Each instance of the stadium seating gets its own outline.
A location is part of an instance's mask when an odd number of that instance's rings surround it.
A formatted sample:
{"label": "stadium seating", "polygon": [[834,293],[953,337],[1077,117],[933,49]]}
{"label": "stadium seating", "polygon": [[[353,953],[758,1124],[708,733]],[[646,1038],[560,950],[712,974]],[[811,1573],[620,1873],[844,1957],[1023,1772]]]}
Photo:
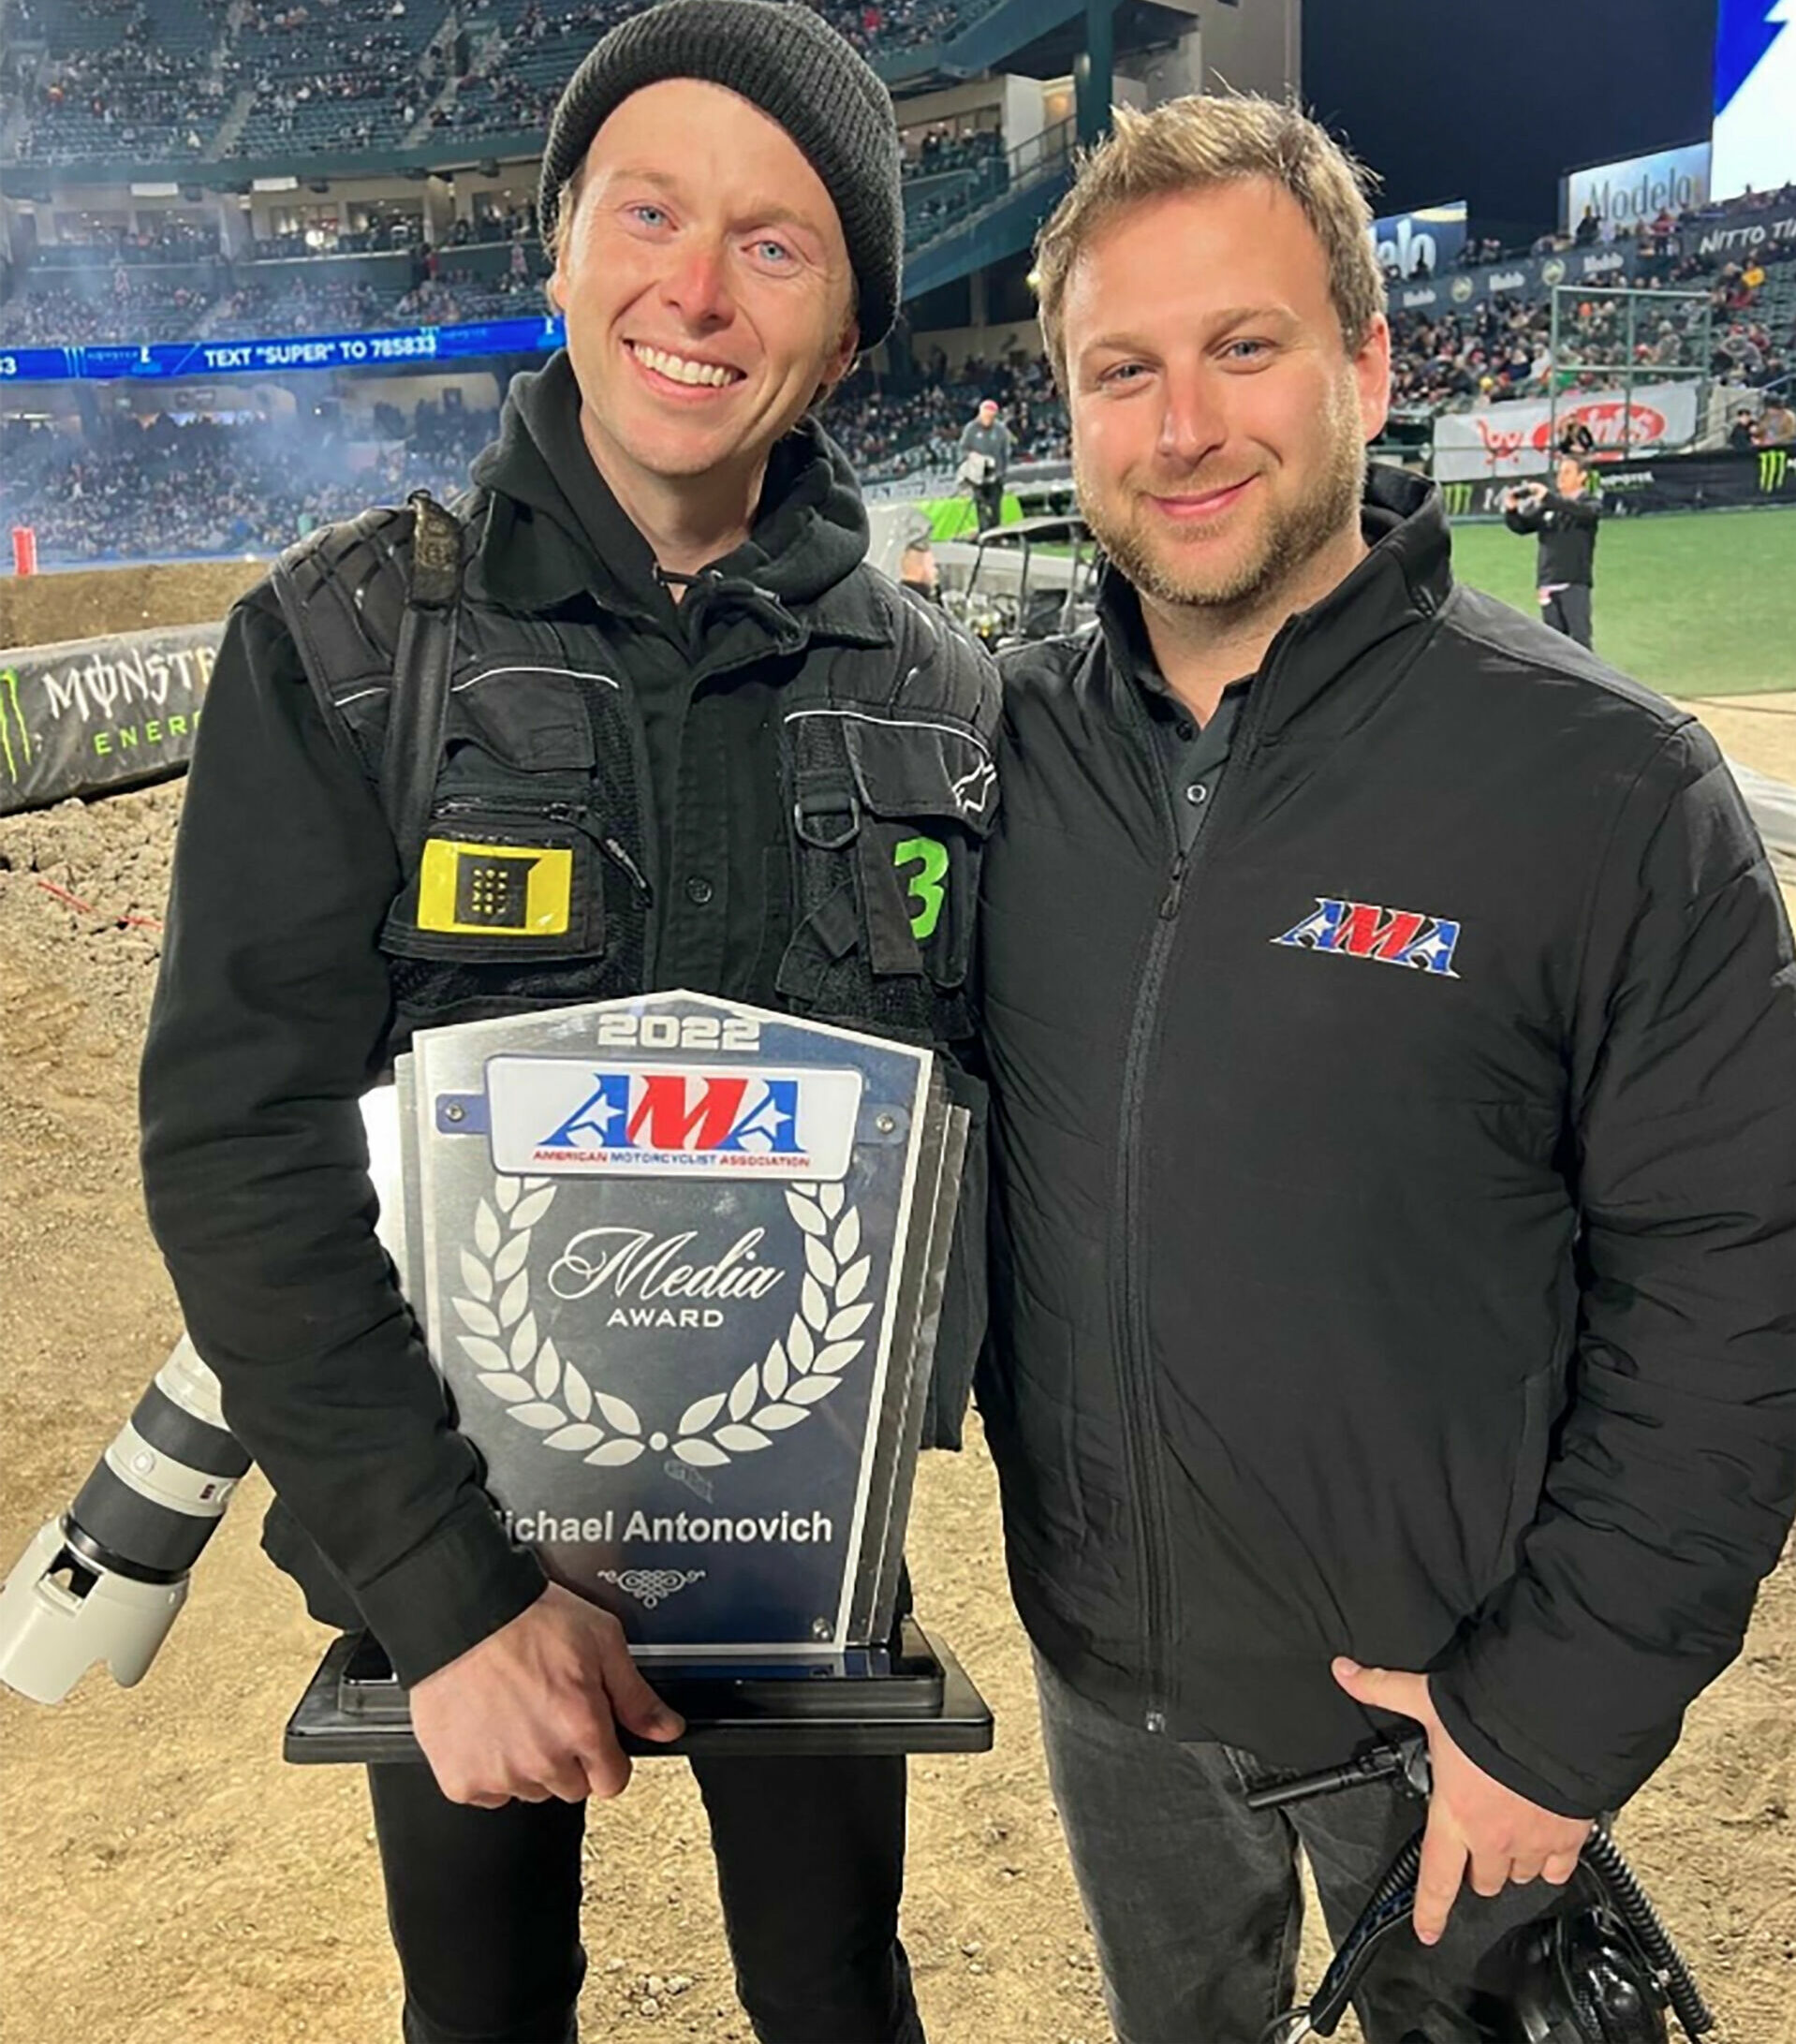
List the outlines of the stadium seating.
{"label": "stadium seating", "polygon": [[450,269],[433,280],[405,279],[390,286],[336,281],[319,262],[302,266],[278,283],[259,280],[255,264],[243,266],[242,283],[223,288],[167,282],[128,273],[120,281],[105,272],[37,285],[0,305],[0,342],[16,346],[87,346],[109,342],[205,340],[366,331],[422,324],[447,325],[537,314],[542,310],[541,282],[547,264],[537,252],[527,259],[523,273],[481,280]]}
{"label": "stadium seating", "polygon": [[[225,160],[258,169],[362,150],[416,151],[418,163],[467,161],[451,148],[540,137],[557,96],[596,37],[643,0],[0,0],[0,137],[26,162]],[[277,236],[227,259],[213,228],[175,220],[159,231],[116,229],[103,243],[37,249],[0,306],[0,346],[244,339],[464,322],[538,314],[545,266],[529,207],[502,221],[457,221],[448,241],[426,249],[418,201],[316,250],[316,231]],[[1684,255],[1671,231],[1642,230],[1636,269],[1670,293],[1664,315],[1625,331],[1601,295],[1562,316],[1556,345],[1548,301],[1489,301],[1393,316],[1393,401],[1411,420],[1507,398],[1612,385],[1629,360],[1636,375],[1703,374],[1748,388],[1787,380],[1796,359],[1796,248],[1777,243],[1750,272],[1736,260]],[[333,440],[334,458],[319,465],[268,428],[221,427],[174,442],[144,434],[97,451],[40,434],[20,444],[5,476],[7,507],[43,529],[45,560],[129,550],[94,542],[97,503],[115,536],[140,519],[166,551],[275,544],[309,518],[381,493],[405,475],[451,487],[473,447],[418,443],[401,425],[375,442]],[[872,486],[952,473],[959,433],[981,395],[999,399],[1022,460],[1064,458],[1067,423],[1042,360],[1006,344],[1003,361],[861,373],[832,399],[827,423]],[[1065,173],[1071,123],[1008,154],[999,131],[938,125],[904,135],[906,275],[921,290],[1021,250],[1051,195],[1044,172]],[[810,0],[878,63],[919,62],[1000,11],[1000,0]],[[171,512],[177,477],[203,499],[196,511]],[[1479,260],[1503,253],[1483,237],[1468,245]]]}
{"label": "stadium seating", "polygon": [[494,414],[442,414],[421,405],[409,426],[390,406],[382,406],[388,437],[359,435],[351,444],[340,430],[296,432],[265,425],[177,424],[164,417],[146,431],[128,419],[109,429],[98,446],[15,422],[0,434],[0,520],[34,525],[45,566],[99,560],[270,552],[323,520],[351,515],[372,501],[402,502],[406,492],[421,486],[449,495],[465,483],[467,463],[497,425]]}
{"label": "stadium seating", "polygon": [[[228,152],[239,157],[265,157],[295,150],[326,153],[400,146],[427,107],[443,79],[422,55],[445,23],[445,0],[249,0],[250,17],[237,32],[233,50],[246,78],[254,81],[255,101]],[[318,70],[319,47],[330,50],[333,67]]]}
{"label": "stadium seating", "polygon": [[[429,149],[440,137],[540,135],[561,89],[599,34],[641,6],[638,0],[76,0],[35,1],[6,0],[0,36],[8,50],[45,37],[48,52],[25,70],[0,61],[0,131],[18,111],[17,160],[51,165],[110,158],[138,164],[228,157],[258,161],[295,153]],[[811,0],[854,43],[877,60],[944,43],[994,7],[993,0]],[[456,28],[468,36],[469,69],[456,77],[448,52],[431,47]]]}

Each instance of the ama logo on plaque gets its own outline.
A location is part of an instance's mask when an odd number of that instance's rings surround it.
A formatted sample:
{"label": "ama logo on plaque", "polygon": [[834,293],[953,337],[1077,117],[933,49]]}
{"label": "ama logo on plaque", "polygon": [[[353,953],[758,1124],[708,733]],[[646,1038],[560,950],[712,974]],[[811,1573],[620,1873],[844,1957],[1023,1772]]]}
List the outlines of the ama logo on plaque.
{"label": "ama logo on plaque", "polygon": [[833,1181],[846,1173],[863,1082],[855,1070],[624,1064],[601,1066],[589,1059],[503,1057],[489,1060],[486,1072],[494,1162],[500,1171],[529,1175],[628,1170],[723,1176],[748,1171],[764,1177]]}

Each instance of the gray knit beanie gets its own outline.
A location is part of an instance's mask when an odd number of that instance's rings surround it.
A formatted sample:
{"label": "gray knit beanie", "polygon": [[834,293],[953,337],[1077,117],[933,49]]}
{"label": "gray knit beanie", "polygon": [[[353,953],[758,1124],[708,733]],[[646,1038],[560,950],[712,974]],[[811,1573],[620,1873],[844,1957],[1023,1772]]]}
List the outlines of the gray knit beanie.
{"label": "gray knit beanie", "polygon": [[886,336],[897,308],[903,240],[900,148],[891,97],[870,66],[802,0],[669,0],[615,26],[591,50],[563,94],[552,119],[540,173],[538,220],[545,244],[550,243],[563,190],[605,119],[629,96],[653,82],[691,78],[724,86],[752,102],[788,132],[828,188],[842,224],[857,287],[861,346],[870,348]]}

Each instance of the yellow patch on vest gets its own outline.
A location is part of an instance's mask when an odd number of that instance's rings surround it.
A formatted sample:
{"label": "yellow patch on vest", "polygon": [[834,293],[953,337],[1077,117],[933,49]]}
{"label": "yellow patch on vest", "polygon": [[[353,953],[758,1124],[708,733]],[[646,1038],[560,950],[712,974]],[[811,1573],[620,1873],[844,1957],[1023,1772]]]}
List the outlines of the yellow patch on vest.
{"label": "yellow patch on vest", "polygon": [[573,855],[569,849],[466,843],[431,837],[425,845],[420,872],[418,919],[420,929],[449,934],[529,938],[566,934],[570,923]]}

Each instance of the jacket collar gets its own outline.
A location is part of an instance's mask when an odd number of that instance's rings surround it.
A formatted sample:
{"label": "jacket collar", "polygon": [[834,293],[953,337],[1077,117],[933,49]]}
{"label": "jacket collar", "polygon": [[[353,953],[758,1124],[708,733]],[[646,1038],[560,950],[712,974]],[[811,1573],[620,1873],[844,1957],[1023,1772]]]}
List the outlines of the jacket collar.
{"label": "jacket collar", "polygon": [[[490,499],[468,579],[470,594],[523,612],[543,612],[583,601],[636,622],[674,625],[675,614],[646,541],[624,512],[589,455],[580,423],[580,392],[565,348],[543,368],[514,377],[502,411],[498,439],[475,458],[470,478]],[[863,566],[868,540],[867,515],[846,459],[814,419],[806,419],[773,449],[756,522],[746,543],[703,572],[708,610],[761,610],[777,638],[822,636],[853,643],[891,644],[893,632]]]}
{"label": "jacket collar", "polygon": [[[1413,634],[1442,609],[1451,593],[1450,538],[1439,493],[1432,483],[1384,464],[1371,464],[1362,499],[1362,524],[1370,551],[1350,574],[1317,604],[1288,618],[1275,637],[1255,678],[1257,688],[1276,667],[1275,697],[1262,707],[1262,731],[1281,728],[1350,677],[1368,654],[1404,634]],[[1099,600],[1099,617],[1111,672],[1121,678],[1134,673],[1142,636],[1138,596],[1113,568],[1107,568]]]}

